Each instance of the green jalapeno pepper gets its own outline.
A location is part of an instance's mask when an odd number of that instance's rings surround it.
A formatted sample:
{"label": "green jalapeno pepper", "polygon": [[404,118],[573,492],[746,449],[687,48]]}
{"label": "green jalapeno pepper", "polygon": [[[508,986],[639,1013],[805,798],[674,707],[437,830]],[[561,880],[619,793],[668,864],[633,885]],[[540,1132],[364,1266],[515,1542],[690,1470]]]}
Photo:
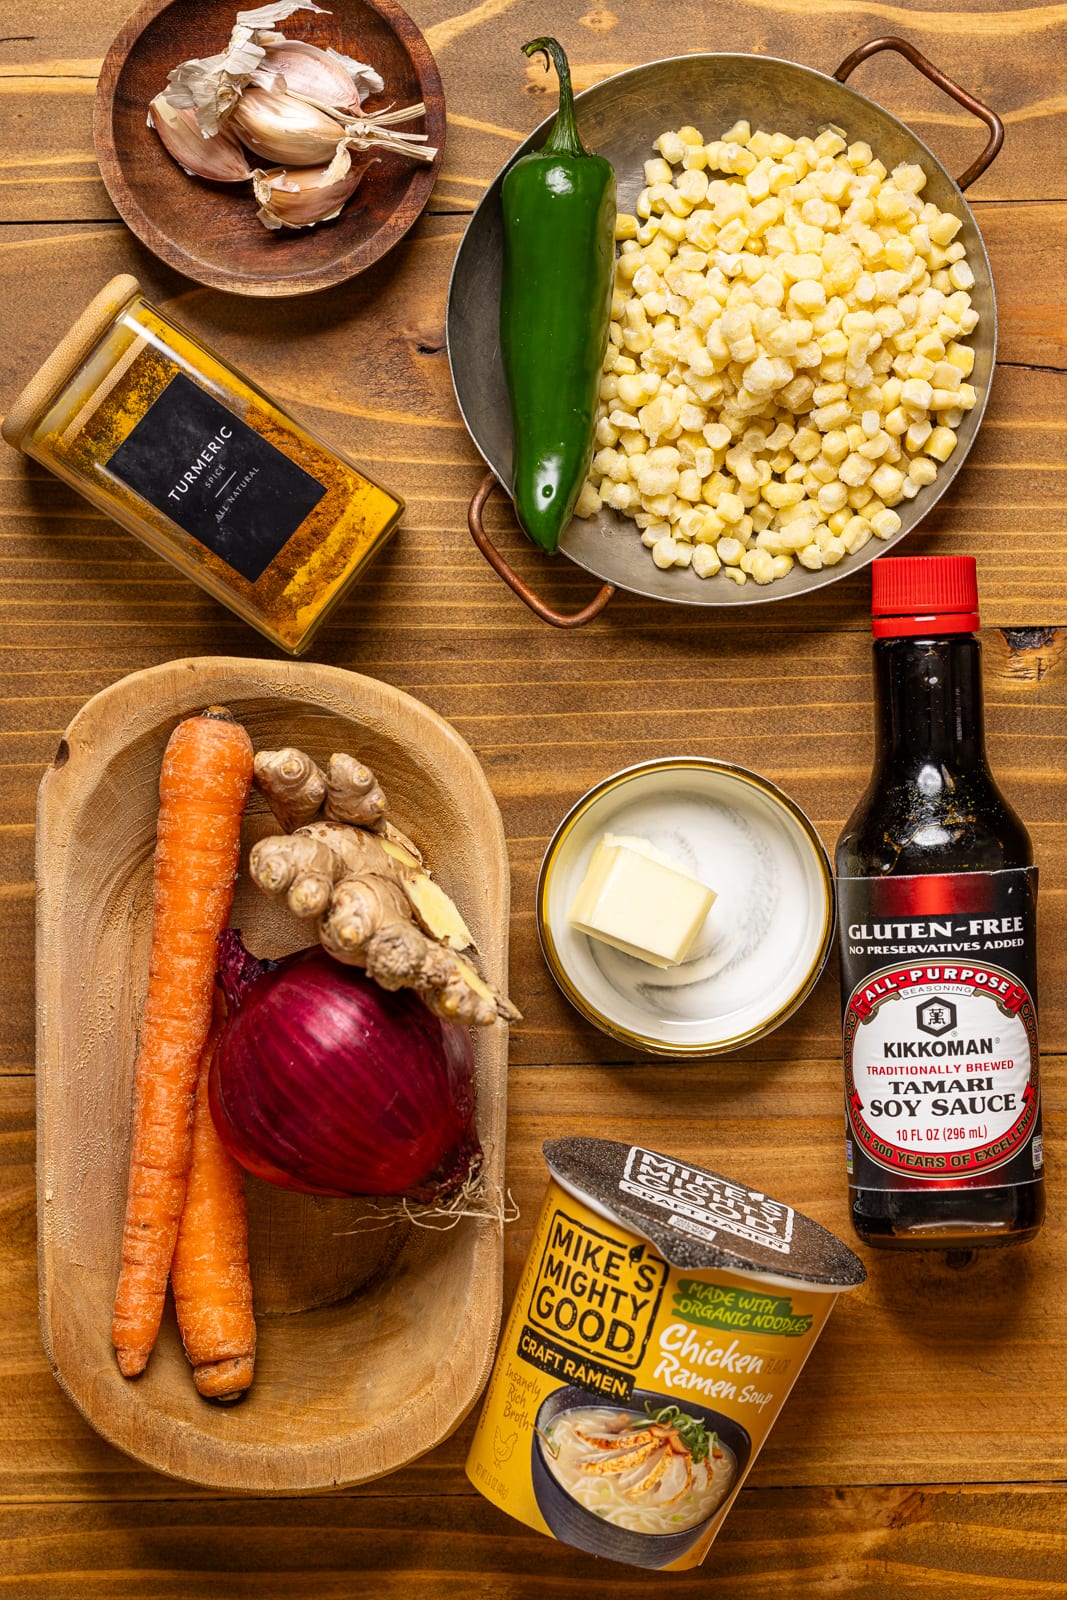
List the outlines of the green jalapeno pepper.
{"label": "green jalapeno pepper", "polygon": [[522,46],[525,55],[543,54],[556,65],[560,89],[558,114],[543,147],[520,158],[506,173],[502,186],[504,248],[500,327],[502,355],[512,413],[514,450],[513,498],[518,521],[533,543],[552,553],[569,521],[590,465],[600,381],[608,336],[613,281],[616,190],[614,169],[606,159],[586,151],[578,134],[567,57],[556,39],[541,37]]}

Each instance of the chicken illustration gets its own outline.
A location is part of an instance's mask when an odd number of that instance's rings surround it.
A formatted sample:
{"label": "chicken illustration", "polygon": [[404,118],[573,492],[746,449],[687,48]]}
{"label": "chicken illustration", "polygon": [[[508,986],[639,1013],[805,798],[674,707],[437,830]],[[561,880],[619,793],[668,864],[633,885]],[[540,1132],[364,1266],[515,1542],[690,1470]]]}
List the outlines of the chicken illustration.
{"label": "chicken illustration", "polygon": [[517,1431],[513,1430],[507,1436],[503,1435],[499,1425],[495,1429],[493,1444],[493,1450],[494,1458],[498,1466],[503,1466],[512,1456],[517,1439]]}

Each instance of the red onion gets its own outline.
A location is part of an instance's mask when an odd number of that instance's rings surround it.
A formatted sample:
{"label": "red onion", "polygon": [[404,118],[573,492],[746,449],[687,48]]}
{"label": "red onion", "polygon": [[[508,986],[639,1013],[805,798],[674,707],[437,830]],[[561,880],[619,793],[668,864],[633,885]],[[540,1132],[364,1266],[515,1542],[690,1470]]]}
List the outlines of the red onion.
{"label": "red onion", "polygon": [[341,965],[318,946],[275,963],[259,961],[245,950],[238,933],[228,929],[219,938],[219,977],[232,1013],[214,1059],[210,1080],[210,1104],[219,1135],[235,1159],[251,1173],[281,1187],[312,1194],[344,1196],[388,1196],[430,1203],[446,1197],[477,1173],[482,1155],[474,1125],[473,1056],[469,1032],[456,1024],[441,1021],[410,991],[388,992],[356,968]]}

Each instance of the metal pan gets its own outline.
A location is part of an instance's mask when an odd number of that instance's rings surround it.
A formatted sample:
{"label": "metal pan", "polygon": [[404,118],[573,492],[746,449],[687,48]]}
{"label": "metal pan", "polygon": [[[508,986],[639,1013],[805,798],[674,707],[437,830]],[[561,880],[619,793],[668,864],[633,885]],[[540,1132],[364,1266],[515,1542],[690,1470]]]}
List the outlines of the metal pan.
{"label": "metal pan", "polygon": [[[692,123],[712,138],[740,117],[766,129],[813,135],[829,121],[845,129],[850,139],[865,139],[889,169],[902,162],[920,162],[928,176],[924,197],[964,219],[961,234],[976,281],[970,296],[981,317],[971,340],[976,351],[972,381],[980,397],[959,428],[957,448],[932,485],[896,508],[903,525],[893,540],[874,542],[837,566],[812,573],[797,564],[786,578],[766,587],[699,581],[689,569],[657,569],[629,521],[606,509],[594,520],[574,520],[561,539],[560,551],[605,583],[594,599],[577,613],[559,613],[544,603],[514,571],[491,542],[481,519],[485,503],[496,482],[509,490],[512,476],[512,435],[498,336],[502,244],[500,188],[506,166],[543,142],[551,117],[532,133],[497,176],[470,220],[457,255],[449,289],[446,330],[451,371],[460,411],[490,471],[471,502],[468,521],[472,535],[488,562],[535,613],[554,626],[575,627],[596,617],[618,588],[671,603],[713,607],[767,603],[816,589],[860,568],[907,535],[947,490],[967,456],[984,413],[996,358],[996,308],[990,265],[980,231],[962,193],[990,165],[1004,141],[1001,118],[953,82],[906,40],[887,36],[870,41],[850,54],[832,77],[794,63],[756,55],[700,54],[666,59],[618,74],[576,97],[581,132],[588,146],[612,161],[617,175],[620,210],[632,211],[644,182],[643,167],[656,137],[666,129]],[[990,137],[982,153],[957,182],[909,127],[844,82],[859,63],[882,50],[894,50],[988,126]]]}

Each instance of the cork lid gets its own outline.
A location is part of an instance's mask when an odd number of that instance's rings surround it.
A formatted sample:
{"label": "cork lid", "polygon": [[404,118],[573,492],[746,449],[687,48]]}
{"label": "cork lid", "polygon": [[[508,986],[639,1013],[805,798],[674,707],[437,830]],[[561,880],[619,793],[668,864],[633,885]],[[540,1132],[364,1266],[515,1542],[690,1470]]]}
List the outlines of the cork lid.
{"label": "cork lid", "polygon": [[548,1142],[543,1147],[546,1162],[559,1184],[649,1242],[668,1263],[682,1270],[728,1270],[759,1278],[790,1281],[810,1288],[837,1292],[857,1286],[867,1277],[863,1263],[839,1238],[803,1214],[742,1183],[639,1146],[578,1137]]}
{"label": "cork lid", "polygon": [[120,274],[111,279],[94,298],[10,407],[0,427],[0,434],[12,447],[21,448],[23,439],[101,337],[105,334],[127,302],[142,291],[138,282],[132,275]]}

